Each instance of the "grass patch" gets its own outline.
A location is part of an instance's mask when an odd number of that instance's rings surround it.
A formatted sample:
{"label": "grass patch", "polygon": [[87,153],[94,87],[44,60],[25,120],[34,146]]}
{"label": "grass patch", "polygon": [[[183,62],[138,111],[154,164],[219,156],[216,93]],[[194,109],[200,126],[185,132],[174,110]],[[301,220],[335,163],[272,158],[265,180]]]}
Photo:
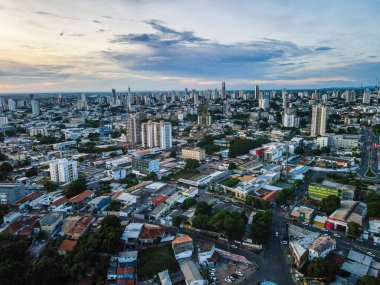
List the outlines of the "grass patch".
{"label": "grass patch", "polygon": [[376,177],[375,173],[369,168],[365,174],[366,177],[373,177],[371,178]]}
{"label": "grass patch", "polygon": [[172,250],[171,245],[165,245],[165,246],[150,248],[139,251],[138,258],[137,270],[138,274],[138,280],[145,280],[153,278],[155,275],[164,270],[169,269],[169,272],[173,273],[179,271],[179,266],[177,261]]}

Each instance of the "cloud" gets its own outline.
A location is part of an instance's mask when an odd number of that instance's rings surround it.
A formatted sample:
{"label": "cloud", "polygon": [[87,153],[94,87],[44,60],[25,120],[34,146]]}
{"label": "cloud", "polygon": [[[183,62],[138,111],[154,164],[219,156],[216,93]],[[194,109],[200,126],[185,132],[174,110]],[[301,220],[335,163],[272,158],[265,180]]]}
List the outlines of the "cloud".
{"label": "cloud", "polygon": [[108,19],[112,19],[113,17],[108,15],[104,15],[101,17]]}
{"label": "cloud", "polygon": [[71,34],[70,36],[75,37],[84,37],[85,35],[86,34],[73,33],[75,34]]}
{"label": "cloud", "polygon": [[138,71],[152,71],[172,75],[177,74],[191,76],[225,76],[232,77],[241,76],[242,72],[249,76],[257,76],[275,65],[277,61],[286,61],[293,58],[311,54],[313,51],[306,47],[301,47],[292,42],[266,38],[258,41],[242,42],[232,43],[226,44],[212,41],[208,39],[197,36],[192,31],[178,31],[166,26],[163,22],[156,20],[144,21],[155,30],[155,33],[148,33],[115,35],[109,42],[116,44],[143,45],[149,49],[148,54],[139,52],[135,53],[127,52],[108,51],[104,52],[105,56],[116,60],[121,64]]}
{"label": "cloud", "polygon": [[13,61],[0,61],[0,77],[23,78],[35,78],[33,79],[42,78],[66,78],[70,76],[70,74],[67,70],[74,67],[70,65],[47,65],[43,64],[39,65],[31,65],[17,62]]}
{"label": "cloud", "polygon": [[335,49],[334,48],[326,46],[321,46],[323,47],[319,47],[314,50],[316,51],[327,51]]}
{"label": "cloud", "polygon": [[102,22],[97,20],[93,20],[93,23],[101,24]]}
{"label": "cloud", "polygon": [[39,15],[53,17],[62,19],[75,20],[80,20],[77,18],[75,18],[63,16],[56,14],[44,11],[35,11],[32,13]]}
{"label": "cloud", "polygon": [[60,34],[59,32],[59,36],[63,36],[64,35],[64,31],[63,30]]}

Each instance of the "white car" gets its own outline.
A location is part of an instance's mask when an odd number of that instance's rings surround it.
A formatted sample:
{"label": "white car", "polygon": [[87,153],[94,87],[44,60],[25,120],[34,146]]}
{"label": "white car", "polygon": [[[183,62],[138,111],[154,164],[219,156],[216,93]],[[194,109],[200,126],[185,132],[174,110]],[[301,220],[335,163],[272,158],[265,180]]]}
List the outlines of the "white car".
{"label": "white car", "polygon": [[286,245],[289,243],[286,241],[282,241],[281,244]]}
{"label": "white car", "polygon": [[334,237],[339,237],[337,238],[341,237],[341,236],[335,233],[334,232]]}
{"label": "white car", "polygon": [[236,271],[235,274],[237,274],[239,276],[243,276],[243,273],[240,271]]}
{"label": "white car", "polygon": [[372,257],[376,257],[374,256],[376,255],[371,252],[367,252],[367,256],[368,255]]}
{"label": "white car", "polygon": [[237,246],[233,244],[233,245],[230,246],[235,249],[238,248]]}
{"label": "white car", "polygon": [[224,281],[228,283],[232,284],[232,280],[227,278],[225,278]]}
{"label": "white car", "polygon": [[278,231],[277,233],[276,231],[275,236],[278,237],[279,235]]}
{"label": "white car", "polygon": [[301,223],[306,226],[310,225],[306,222]]}

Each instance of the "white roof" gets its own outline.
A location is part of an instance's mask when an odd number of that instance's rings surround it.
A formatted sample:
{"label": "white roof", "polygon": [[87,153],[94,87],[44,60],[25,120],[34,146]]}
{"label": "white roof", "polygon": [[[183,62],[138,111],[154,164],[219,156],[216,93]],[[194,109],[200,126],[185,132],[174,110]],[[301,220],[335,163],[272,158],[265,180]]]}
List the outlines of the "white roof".
{"label": "white roof", "polygon": [[158,190],[167,185],[166,183],[156,182],[150,184],[146,186],[144,187],[146,188],[156,190]]}
{"label": "white roof", "polygon": [[144,225],[143,223],[131,223],[127,225],[123,234],[123,239],[134,238],[138,238],[139,235]]}

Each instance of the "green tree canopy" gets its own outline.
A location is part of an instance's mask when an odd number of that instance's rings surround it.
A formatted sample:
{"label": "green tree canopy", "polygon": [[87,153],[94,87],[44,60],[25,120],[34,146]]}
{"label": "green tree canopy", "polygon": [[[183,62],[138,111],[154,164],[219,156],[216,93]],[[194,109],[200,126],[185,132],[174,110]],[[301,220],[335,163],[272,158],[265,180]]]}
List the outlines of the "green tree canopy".
{"label": "green tree canopy", "polygon": [[337,269],[336,265],[330,262],[325,259],[319,258],[317,258],[308,265],[306,270],[307,274],[308,277],[319,278],[323,278],[325,281],[330,282],[334,281]]}
{"label": "green tree canopy", "polygon": [[86,190],[87,186],[86,184],[86,180],[84,178],[80,178],[70,183],[68,187],[64,192],[65,196],[68,198],[70,198],[79,194]]}
{"label": "green tree canopy", "polygon": [[184,160],[186,161],[185,169],[190,170],[194,170],[198,168],[199,167],[199,163],[198,160],[194,159],[188,159]]}
{"label": "green tree canopy", "polygon": [[332,214],[335,210],[339,208],[341,204],[341,201],[339,197],[335,195],[329,195],[329,196],[322,198],[320,206],[323,211],[328,215]]}
{"label": "green tree canopy", "polygon": [[366,275],[362,277],[357,279],[355,283],[355,285],[376,285],[380,284],[380,278],[373,277],[373,276]]}
{"label": "green tree canopy", "polygon": [[347,226],[347,235],[354,238],[358,238],[361,234],[361,227],[358,223],[354,222],[349,222]]}

